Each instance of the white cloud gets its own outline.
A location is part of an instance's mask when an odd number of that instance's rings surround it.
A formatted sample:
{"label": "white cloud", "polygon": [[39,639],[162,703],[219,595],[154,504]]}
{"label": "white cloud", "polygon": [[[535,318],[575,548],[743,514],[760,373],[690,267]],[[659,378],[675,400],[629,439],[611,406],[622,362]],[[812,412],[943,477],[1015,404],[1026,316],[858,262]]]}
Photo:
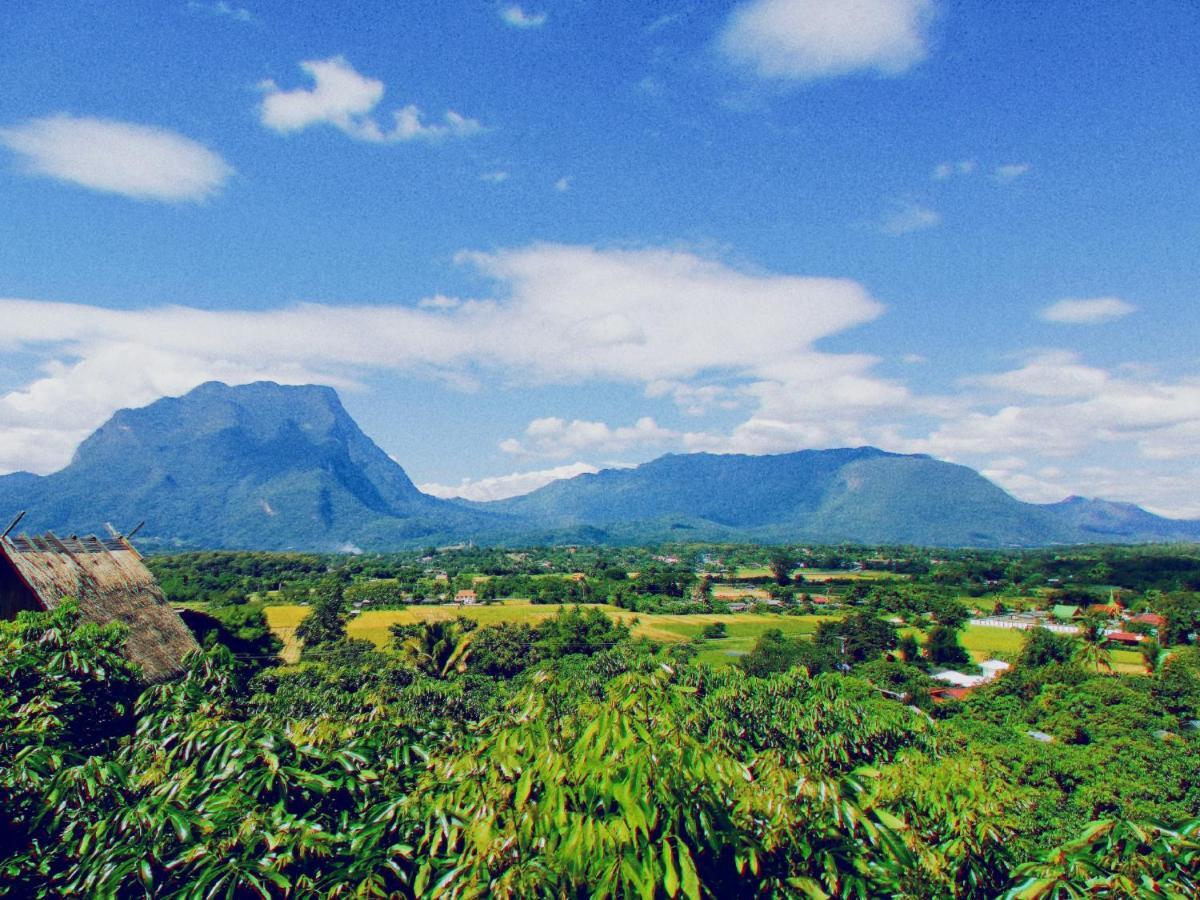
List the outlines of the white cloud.
{"label": "white cloud", "polygon": [[444,485],[436,483],[428,483],[417,486],[425,493],[444,498],[459,498],[477,501],[491,501],[526,494],[557,480],[572,478],[582,474],[592,474],[600,471],[597,467],[582,461],[552,468],[477,479],[464,478],[458,485]]}
{"label": "white cloud", "polygon": [[706,414],[714,409],[735,409],[744,402],[745,395],[744,391],[723,385],[699,384],[668,380],[656,380],[646,386],[645,395],[650,398],[669,396],[679,409],[689,415],[698,416]]}
{"label": "white cloud", "polygon": [[1001,182],[1011,182],[1027,174],[1031,170],[1031,165],[1022,163],[1024,164],[1008,164],[997,166],[994,171],[994,177]]}
{"label": "white cloud", "polygon": [[462,305],[462,300],[455,298],[439,295],[435,296],[421,299],[418,303],[418,307],[424,309],[439,309],[443,310],[456,308]]}
{"label": "white cloud", "polygon": [[985,377],[982,381],[991,386],[1030,396],[1057,398],[1093,397],[1106,389],[1110,381],[1109,374],[1100,369],[1081,364],[1077,354],[1067,351],[1048,351],[1035,356],[1018,369],[996,375]]}
{"label": "white cloud", "polygon": [[562,177],[555,182],[555,189],[560,192],[567,192],[571,187],[572,179],[569,177]]}
{"label": "white cloud", "polygon": [[761,77],[806,80],[840,75],[870,69],[884,75],[899,75],[924,59],[928,51],[926,32],[934,10],[932,0],[750,0],[734,9],[719,39],[720,48],[732,61],[749,66]]}
{"label": "white cloud", "polygon": [[[973,410],[946,420],[923,439],[896,441],[896,448],[982,465],[996,481],[1030,500],[1060,499],[1066,493],[1144,501],[1176,515],[1191,514],[1200,504],[1185,495],[1200,496],[1198,480],[1184,494],[1166,492],[1166,484],[1177,484],[1182,460],[1200,460],[1200,379],[1132,378],[1122,366],[1112,372],[1082,363],[1075,353],[1052,351],[1035,356],[1018,368],[977,380],[998,392],[977,399]],[[1029,471],[997,461],[997,455],[1029,459]],[[1101,467],[1110,474],[1100,483],[1086,475],[1088,465]],[[1074,461],[1074,467],[1045,465],[1052,459]]]}
{"label": "white cloud", "polygon": [[954,162],[944,162],[937,165],[933,170],[932,177],[936,180],[945,180],[955,176],[968,176],[974,173],[977,167],[976,161],[971,159]]}
{"label": "white cloud", "polygon": [[170,202],[200,202],[217,193],[234,171],[219,155],[191,139],[165,129],[124,122],[59,114],[0,130],[0,142],[19,156],[27,172],[134,199]]}
{"label": "white cloud", "polygon": [[233,5],[225,0],[217,0],[217,2],[208,3],[189,0],[187,6],[190,11],[203,13],[244,23],[254,22],[253,14],[247,9]]}
{"label": "white cloud", "polygon": [[914,353],[909,353],[901,357],[901,361],[907,365],[921,365],[928,362],[928,358],[922,354]]}
{"label": "white cloud", "polygon": [[486,182],[497,184],[507,181],[510,177],[510,173],[502,170],[495,170],[481,174],[480,179]]}
{"label": "white cloud", "polygon": [[907,201],[897,205],[893,210],[886,215],[881,224],[882,231],[892,235],[898,236],[935,227],[940,224],[941,218],[938,212],[914,202]]}
{"label": "white cloud", "polygon": [[500,8],[500,17],[506,24],[519,29],[533,29],[542,27],[547,21],[548,17],[545,12],[533,14],[526,12],[522,7],[516,4],[506,4]]}
{"label": "white cloud", "polygon": [[631,426],[611,427],[604,422],[577,420],[569,421],[553,416],[533,420],[526,428],[522,439],[509,438],[501,442],[500,449],[509,454],[556,458],[568,457],[583,452],[597,452],[620,453],[641,445],[660,445],[675,438],[677,433],[661,427],[650,417],[642,417]]}
{"label": "white cloud", "polygon": [[1063,324],[1097,324],[1122,318],[1136,311],[1136,306],[1124,300],[1113,297],[1079,299],[1070,298],[1060,300],[1042,309],[1038,314],[1039,318],[1051,322]]}
{"label": "white cloud", "polygon": [[[121,310],[53,302],[0,299],[0,352],[36,353],[46,361],[46,373],[24,389],[0,398],[0,432],[21,428],[44,428],[41,443],[26,441],[0,459],[0,468],[49,471],[66,463],[72,443],[122,405],[139,405],[212,379],[240,382],[261,379],[347,383],[370,371],[392,371],[472,387],[487,379],[522,384],[603,380],[646,386],[654,382],[678,383],[677,395],[694,403],[717,399],[703,388],[712,376],[743,383],[803,375],[811,387],[840,357],[815,352],[815,341],[876,318],[883,309],[857,282],[845,280],[744,272],[722,263],[678,250],[603,250],[585,246],[535,245],[517,250],[460,254],[459,261],[498,281],[500,299],[473,300],[436,296],[414,306],[343,307],[306,305],[259,311],[210,311],[180,307]],[[642,425],[600,439],[601,446],[662,436]],[[559,443],[575,441],[598,434],[582,424],[559,435]],[[781,359],[813,360],[801,374],[777,371]],[[543,433],[546,442],[530,445],[535,452],[545,452],[553,435]]]}
{"label": "white cloud", "polygon": [[377,143],[407,142],[416,140],[435,141],[451,137],[465,137],[481,132],[484,128],[479,122],[448,110],[440,123],[427,122],[421,110],[413,104],[392,112],[393,123],[390,129],[382,129],[372,114],[384,96],[383,82],[360,74],[341,56],[328,59],[301,62],[300,67],[313,79],[313,89],[297,88],[286,92],[270,79],[259,84],[264,96],[260,109],[260,118],[263,125],[281,134],[293,133],[316,125],[331,125],[354,139]]}

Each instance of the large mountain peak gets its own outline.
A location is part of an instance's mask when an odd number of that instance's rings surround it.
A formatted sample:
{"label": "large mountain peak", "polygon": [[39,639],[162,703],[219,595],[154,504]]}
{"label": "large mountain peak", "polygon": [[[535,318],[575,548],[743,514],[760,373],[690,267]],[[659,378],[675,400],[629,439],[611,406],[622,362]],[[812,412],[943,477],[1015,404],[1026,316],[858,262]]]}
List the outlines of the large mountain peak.
{"label": "large mountain peak", "polygon": [[32,485],[14,480],[0,480],[0,497],[27,489],[31,526],[76,531],[94,530],[105,521],[147,520],[146,538],[171,545],[333,549],[350,546],[397,546],[422,535],[446,534],[488,517],[421,494],[401,467],[360,430],[332,388],[310,385],[296,386],[262,382],[233,386],[210,381],[182,396],[163,398],[143,408],[121,410],[84,442],[67,468]]}

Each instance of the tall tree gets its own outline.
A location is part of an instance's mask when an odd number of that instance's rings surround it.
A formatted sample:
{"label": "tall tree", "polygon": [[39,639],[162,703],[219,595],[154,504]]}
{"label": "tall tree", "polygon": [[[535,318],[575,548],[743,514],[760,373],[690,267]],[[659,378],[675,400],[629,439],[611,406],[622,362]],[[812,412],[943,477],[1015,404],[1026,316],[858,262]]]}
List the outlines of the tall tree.
{"label": "tall tree", "polygon": [[341,584],[331,581],[318,588],[309,615],[297,626],[296,637],[303,642],[305,654],[313,652],[322,646],[346,639],[346,623],[349,618]]}
{"label": "tall tree", "polygon": [[791,583],[791,574],[796,565],[796,558],[784,548],[776,548],[771,552],[768,563],[773,577],[778,585],[783,586]]}
{"label": "tall tree", "polygon": [[1107,639],[1105,632],[1106,619],[1100,615],[1091,614],[1085,617],[1080,624],[1080,643],[1075,650],[1074,658],[1083,668],[1093,671],[1112,672],[1112,655],[1105,645]]}

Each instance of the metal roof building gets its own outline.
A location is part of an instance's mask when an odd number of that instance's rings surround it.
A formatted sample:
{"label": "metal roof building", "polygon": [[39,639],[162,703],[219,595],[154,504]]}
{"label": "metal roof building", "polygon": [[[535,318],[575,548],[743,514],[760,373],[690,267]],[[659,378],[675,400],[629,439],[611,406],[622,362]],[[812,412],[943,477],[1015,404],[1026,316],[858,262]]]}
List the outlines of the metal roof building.
{"label": "metal roof building", "polygon": [[184,655],[199,648],[197,642],[169,603],[139,554],[123,536],[101,539],[93,536],[62,538],[49,533],[41,536],[0,537],[0,618],[12,618],[22,610],[52,610],[68,597],[76,599],[83,619],[103,625],[117,620],[127,626],[126,655],[140,666],[147,682],[163,681],[181,670]]}

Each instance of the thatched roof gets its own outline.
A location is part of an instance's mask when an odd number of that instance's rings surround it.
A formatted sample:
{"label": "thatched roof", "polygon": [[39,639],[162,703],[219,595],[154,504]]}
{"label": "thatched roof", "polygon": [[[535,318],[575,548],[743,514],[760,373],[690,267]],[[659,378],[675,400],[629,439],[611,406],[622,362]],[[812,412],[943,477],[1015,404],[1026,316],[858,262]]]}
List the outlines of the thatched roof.
{"label": "thatched roof", "polygon": [[118,621],[127,626],[126,652],[129,658],[140,665],[145,679],[152,682],[161,681],[180,671],[183,657],[199,645],[167,600],[139,554],[122,536],[105,539],[94,537],[60,539],[49,533],[42,536],[0,537],[0,569],[5,560],[19,578],[19,585],[28,591],[27,599],[34,608],[53,609],[66,598],[76,598],[83,618],[101,624]]}

